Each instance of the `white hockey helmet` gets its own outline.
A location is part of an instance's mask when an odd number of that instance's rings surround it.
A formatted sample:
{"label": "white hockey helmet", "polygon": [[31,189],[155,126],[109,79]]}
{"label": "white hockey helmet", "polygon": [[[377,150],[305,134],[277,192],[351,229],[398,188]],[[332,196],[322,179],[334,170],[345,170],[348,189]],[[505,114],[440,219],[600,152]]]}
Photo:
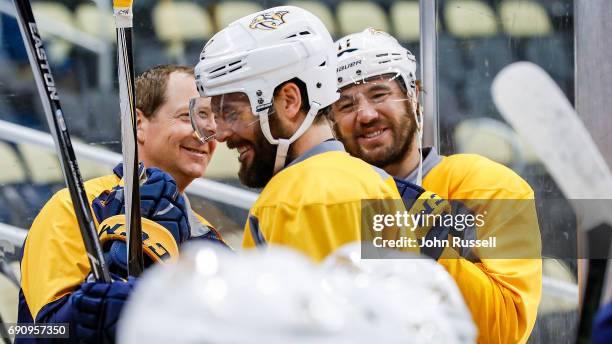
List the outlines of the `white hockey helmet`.
{"label": "white hockey helmet", "polygon": [[[248,96],[253,114],[258,116],[264,136],[272,144],[278,145],[275,173],[283,167],[289,145],[296,140],[310,127],[319,109],[330,105],[338,99],[336,83],[336,57],[332,38],[323,23],[309,11],[293,6],[279,6],[249,15],[235,21],[212,37],[205,46],[200,56],[200,61],[195,68],[196,84],[201,96],[208,97],[237,92],[243,93]],[[277,139],[272,136],[268,121],[268,110],[272,105],[274,89],[279,85],[296,77],[304,83],[307,90],[310,110],[303,123],[289,139]]]}
{"label": "white hockey helmet", "polygon": [[393,73],[402,78],[409,91],[416,87],[416,58],[412,53],[400,45],[396,39],[387,33],[373,28],[368,28],[361,32],[348,35],[336,41],[338,61],[337,74],[337,86],[341,88],[353,83],[360,83],[371,77]]}

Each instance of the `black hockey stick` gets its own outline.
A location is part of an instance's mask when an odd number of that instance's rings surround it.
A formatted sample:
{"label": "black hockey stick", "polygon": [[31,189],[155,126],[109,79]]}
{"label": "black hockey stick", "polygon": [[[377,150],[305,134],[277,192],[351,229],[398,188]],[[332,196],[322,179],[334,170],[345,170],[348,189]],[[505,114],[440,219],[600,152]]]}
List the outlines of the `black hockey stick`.
{"label": "black hockey stick", "polygon": [[7,256],[9,254],[14,255],[15,250],[13,245],[7,241],[3,240],[0,240],[0,274],[4,275],[4,276],[18,288],[20,287],[19,282],[12,269],[8,263]]}
{"label": "black hockey stick", "polygon": [[22,38],[24,42],[50,130],[52,136],[54,140],[64,178],[70,194],[86,251],[95,280],[110,282],[111,278],[104,259],[96,228],[71,141],[66,125],[57,90],[44,47],[39,34],[31,6],[28,0],[13,0],[17,11],[17,17]]}
{"label": "black hockey stick", "polygon": [[11,344],[10,340],[10,336],[8,331],[3,320],[2,316],[0,314],[0,337],[2,337],[4,343],[7,344]]}
{"label": "black hockey stick", "polygon": [[[609,208],[609,201],[612,197],[612,176],[604,159],[588,131],[561,90],[542,68],[527,62],[518,62],[505,68],[495,77],[492,92],[495,103],[504,117],[531,146],[537,154],[566,197],[573,205],[581,221],[579,234],[579,258],[589,258],[586,281],[586,287],[582,293],[582,305],[577,343],[590,343],[591,326],[594,315],[599,307],[604,288],[607,261],[610,251],[610,239],[612,232],[612,215]],[[585,206],[579,200],[597,200]]]}
{"label": "black hockey stick", "polygon": [[[3,275],[19,289],[19,282],[6,261],[6,254],[9,253],[13,254],[14,250],[11,244],[3,240],[0,240],[0,274]],[[10,336],[2,317],[0,313],[0,337],[2,337],[4,343],[10,344]]]}
{"label": "black hockey stick", "polygon": [[126,225],[128,248],[127,252],[128,272],[129,276],[138,276],[144,269],[142,246],[142,231],[140,219],[140,197],[139,188],[140,182],[138,165],[139,161],[136,143],[136,130],[137,124],[135,100],[132,41],[132,0],[113,0],[113,6],[116,24],[118,65],[119,88],[121,111],[122,135],[122,145],[123,155]]}

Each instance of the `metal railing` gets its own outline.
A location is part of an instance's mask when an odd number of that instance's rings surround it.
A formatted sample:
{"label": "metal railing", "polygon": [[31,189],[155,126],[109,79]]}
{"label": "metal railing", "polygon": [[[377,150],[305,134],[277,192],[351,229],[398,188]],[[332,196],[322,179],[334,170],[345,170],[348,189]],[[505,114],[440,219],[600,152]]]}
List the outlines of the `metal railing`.
{"label": "metal railing", "polygon": [[[113,63],[111,44],[97,37],[91,35],[73,26],[66,23],[57,21],[50,18],[41,17],[36,19],[38,28],[43,32],[59,37],[75,45],[99,55],[97,67],[99,87],[103,89],[110,89],[112,85],[112,77],[113,73],[112,69]],[[12,17],[16,17],[16,11],[11,1],[0,0],[0,12]]]}
{"label": "metal railing", "polygon": [[[200,178],[191,183],[185,192],[193,195],[220,202],[244,209],[249,209],[257,198],[258,194],[247,190],[206,179]],[[50,151],[55,152],[55,146],[50,134],[12,123],[6,121],[0,120],[0,139],[15,143],[22,143],[33,144]],[[77,158],[90,160],[108,167],[109,171],[120,162],[122,161],[122,156],[117,153],[84,144],[73,142],[73,145]]]}

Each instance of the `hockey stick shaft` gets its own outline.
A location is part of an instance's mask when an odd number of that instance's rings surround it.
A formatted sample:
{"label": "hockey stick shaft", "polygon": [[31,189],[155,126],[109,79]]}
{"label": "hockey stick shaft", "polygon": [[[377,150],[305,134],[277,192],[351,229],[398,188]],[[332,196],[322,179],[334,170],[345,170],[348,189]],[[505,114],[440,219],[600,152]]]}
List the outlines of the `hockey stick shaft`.
{"label": "hockey stick shaft", "polygon": [[0,259],[0,274],[4,275],[4,276],[18,288],[20,288],[20,286],[19,282],[17,278],[13,272],[10,266],[4,259]]}
{"label": "hockey stick shaft", "polygon": [[9,333],[7,329],[3,320],[2,316],[0,314],[0,337],[2,337],[4,343],[9,344],[11,344],[10,339]]}
{"label": "hockey stick shaft", "polygon": [[57,90],[42,41],[39,34],[31,6],[28,0],[14,0],[20,30],[28,56],[51,133],[54,140],[65,181],[69,191],[92,272],[96,280],[110,282],[111,280],[108,268],[105,263],[96,228],[71,141],[66,125]]}
{"label": "hockey stick shaft", "polygon": [[128,275],[137,277],[144,269],[142,246],[142,231],[140,219],[140,205],[138,157],[138,152],[136,142],[136,130],[137,124],[135,100],[132,42],[132,0],[114,0],[113,5],[116,23],[118,64],[119,87],[122,130],[122,144],[124,173],[126,228],[128,244]]}

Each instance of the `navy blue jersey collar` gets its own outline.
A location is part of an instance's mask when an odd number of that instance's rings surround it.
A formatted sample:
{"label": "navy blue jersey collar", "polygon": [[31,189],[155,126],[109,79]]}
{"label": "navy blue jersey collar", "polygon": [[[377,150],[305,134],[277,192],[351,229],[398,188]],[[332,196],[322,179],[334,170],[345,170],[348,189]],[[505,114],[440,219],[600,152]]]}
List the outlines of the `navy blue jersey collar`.
{"label": "navy blue jersey collar", "polygon": [[[442,159],[441,157],[433,147],[427,147],[422,149],[423,161],[423,180],[427,175],[435,166],[439,164]],[[410,174],[403,179],[406,181],[416,184],[417,180],[418,168],[413,170]]]}

